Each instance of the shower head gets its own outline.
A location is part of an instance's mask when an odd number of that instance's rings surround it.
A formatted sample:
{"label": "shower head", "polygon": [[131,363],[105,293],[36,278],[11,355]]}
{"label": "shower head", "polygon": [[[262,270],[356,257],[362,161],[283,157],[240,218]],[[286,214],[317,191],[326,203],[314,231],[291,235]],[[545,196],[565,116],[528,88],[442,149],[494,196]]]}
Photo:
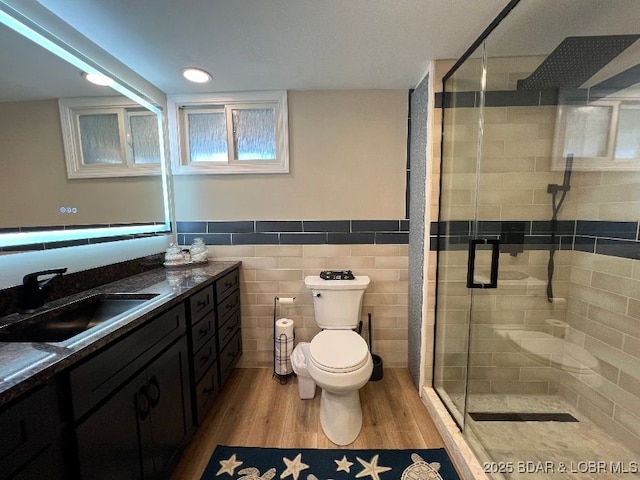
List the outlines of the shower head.
{"label": "shower head", "polygon": [[529,77],[517,81],[517,90],[538,90],[556,88],[578,88],[632,44],[639,39],[640,35],[614,35],[570,37],[565,38],[558,46]]}

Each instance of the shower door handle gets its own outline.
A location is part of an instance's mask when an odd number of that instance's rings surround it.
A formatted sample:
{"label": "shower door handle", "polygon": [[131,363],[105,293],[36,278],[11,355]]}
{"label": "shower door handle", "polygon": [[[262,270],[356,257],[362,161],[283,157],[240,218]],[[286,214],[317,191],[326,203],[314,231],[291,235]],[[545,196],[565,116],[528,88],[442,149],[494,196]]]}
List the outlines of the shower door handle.
{"label": "shower door handle", "polygon": [[[485,289],[490,288],[497,288],[499,252],[499,239],[472,239],[469,243],[468,271],[467,274],[467,288]],[[476,253],[478,245],[491,245],[492,253],[489,283],[482,283],[476,282],[474,277],[476,262]]]}

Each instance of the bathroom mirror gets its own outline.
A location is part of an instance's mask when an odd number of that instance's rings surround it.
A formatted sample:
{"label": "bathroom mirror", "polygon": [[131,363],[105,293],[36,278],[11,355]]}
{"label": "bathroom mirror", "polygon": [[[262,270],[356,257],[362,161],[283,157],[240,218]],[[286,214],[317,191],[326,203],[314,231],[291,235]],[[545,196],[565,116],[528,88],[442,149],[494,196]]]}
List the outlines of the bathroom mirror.
{"label": "bathroom mirror", "polygon": [[[0,44],[4,46],[0,52],[0,202],[0,254],[87,243],[94,239],[105,241],[137,235],[169,231],[166,179],[162,143],[162,110],[137,92],[130,90],[116,79],[114,88],[90,84],[82,75],[83,71],[100,69],[83,58],[76,57],[67,45],[64,50],[48,41],[46,33],[36,31],[22,18],[20,23],[0,10]],[[59,99],[90,99],[103,104],[110,98],[117,104],[126,104],[138,114],[144,114],[156,145],[151,145],[158,153],[160,162],[155,170],[136,176],[102,176],[98,178],[68,178]],[[123,132],[124,139],[132,140]]]}

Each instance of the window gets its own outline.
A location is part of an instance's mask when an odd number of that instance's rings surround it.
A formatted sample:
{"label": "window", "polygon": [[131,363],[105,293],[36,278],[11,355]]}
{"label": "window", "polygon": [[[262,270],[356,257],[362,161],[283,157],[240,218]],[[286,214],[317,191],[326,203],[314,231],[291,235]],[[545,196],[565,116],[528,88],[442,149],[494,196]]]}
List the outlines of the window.
{"label": "window", "polygon": [[60,99],[59,103],[68,178],[84,178],[134,176],[160,174],[161,155],[158,117],[153,113],[123,97],[98,97],[94,98],[82,98]]}
{"label": "window", "polygon": [[593,170],[640,170],[640,103],[620,100],[596,101],[586,105],[565,105],[559,107],[556,131],[554,163],[554,169],[564,169],[564,159],[569,154],[574,154],[574,169],[586,171]]}
{"label": "window", "polygon": [[221,95],[211,94],[177,95],[169,96],[169,129],[174,174],[282,173],[289,172],[287,101],[286,92],[244,92]]}

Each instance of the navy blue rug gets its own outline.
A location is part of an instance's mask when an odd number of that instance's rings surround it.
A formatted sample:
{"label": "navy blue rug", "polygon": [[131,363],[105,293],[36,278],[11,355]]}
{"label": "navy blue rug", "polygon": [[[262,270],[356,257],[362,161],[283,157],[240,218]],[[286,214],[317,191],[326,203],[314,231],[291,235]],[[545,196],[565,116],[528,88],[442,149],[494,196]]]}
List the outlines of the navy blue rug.
{"label": "navy blue rug", "polygon": [[380,480],[460,480],[447,454],[444,449],[369,450],[325,449],[287,449],[217,446],[200,480],[228,479],[251,480],[289,479],[294,480],[342,480],[353,479]]}

